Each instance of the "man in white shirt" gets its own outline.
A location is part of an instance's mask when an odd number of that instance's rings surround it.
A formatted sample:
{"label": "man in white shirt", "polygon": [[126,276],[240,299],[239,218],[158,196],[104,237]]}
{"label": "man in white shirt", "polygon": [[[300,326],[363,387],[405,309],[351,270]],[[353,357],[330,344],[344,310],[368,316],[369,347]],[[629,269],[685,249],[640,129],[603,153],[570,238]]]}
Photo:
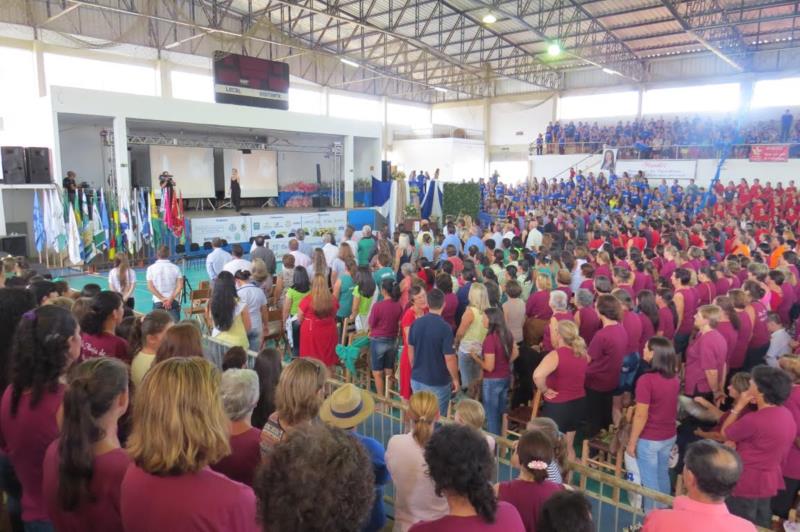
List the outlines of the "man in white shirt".
{"label": "man in white shirt", "polygon": [[153,308],[167,310],[176,322],[180,321],[180,295],[183,288],[183,277],[180,269],[169,260],[169,250],[167,246],[162,246],[157,250],[157,261],[146,269],[146,277],[148,289],[153,295]]}
{"label": "man in white shirt", "polygon": [[241,270],[252,271],[252,263],[249,261],[242,258],[244,254],[242,246],[238,244],[234,244],[231,248],[233,259],[226,263],[223,270],[229,272],[234,275],[237,271]]}
{"label": "man in white shirt", "polygon": [[765,356],[765,361],[769,366],[779,368],[778,362],[779,358],[785,355],[792,353],[791,342],[791,337],[782,324],[780,316],[776,313],[770,311],[767,318],[767,329],[771,333],[769,347]]}
{"label": "man in white shirt", "polygon": [[337,246],[333,244],[333,235],[330,233],[325,233],[323,236],[323,245],[322,250],[325,257],[326,263],[329,268],[330,268],[334,260],[338,255],[339,251]]}
{"label": "man in white shirt", "polygon": [[298,241],[298,248],[301,252],[310,257],[313,253],[313,248],[311,244],[306,243],[304,239],[305,237],[305,233],[303,229],[298,229],[296,232],[296,237]]}
{"label": "man in white shirt", "polygon": [[543,237],[542,233],[538,229],[538,221],[534,219],[529,222],[529,228],[528,233],[525,244],[527,249],[537,251],[542,244]]}
{"label": "man in white shirt", "polygon": [[226,251],[222,248],[222,242],[220,238],[214,238],[212,241],[212,252],[206,257],[206,269],[212,285],[218,274],[222,271],[224,267],[232,258],[231,254]]}
{"label": "man in white shirt", "polygon": [[295,266],[302,266],[307,269],[311,263],[310,257],[306,254],[299,250],[299,242],[295,239],[291,239],[289,242],[289,253],[295,257]]}

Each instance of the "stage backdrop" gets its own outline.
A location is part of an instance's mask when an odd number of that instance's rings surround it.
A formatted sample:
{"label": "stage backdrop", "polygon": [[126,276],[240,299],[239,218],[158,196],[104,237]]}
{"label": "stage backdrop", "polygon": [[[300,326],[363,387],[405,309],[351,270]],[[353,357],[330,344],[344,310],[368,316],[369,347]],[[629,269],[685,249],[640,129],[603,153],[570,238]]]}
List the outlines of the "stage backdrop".
{"label": "stage backdrop", "polygon": [[645,177],[649,180],[656,180],[667,179],[670,185],[675,178],[684,185],[691,179],[696,177],[697,160],[672,160],[642,159],[640,160],[616,160],[616,172],[619,177],[626,171],[632,177],[640,170],[644,172]]}
{"label": "stage backdrop", "polygon": [[273,151],[253,150],[248,155],[237,149],[224,149],[223,155],[225,182],[225,197],[230,199],[230,176],[233,168],[237,168],[240,176],[241,196],[247,198],[256,197],[278,197],[277,153]]}
{"label": "stage backdrop", "polygon": [[151,185],[156,195],[160,199],[160,189],[158,177],[165,170],[173,174],[177,189],[182,193],[184,199],[201,198],[211,198],[215,197],[214,184],[214,165],[213,150],[208,148],[165,146],[149,145],[151,172]]}

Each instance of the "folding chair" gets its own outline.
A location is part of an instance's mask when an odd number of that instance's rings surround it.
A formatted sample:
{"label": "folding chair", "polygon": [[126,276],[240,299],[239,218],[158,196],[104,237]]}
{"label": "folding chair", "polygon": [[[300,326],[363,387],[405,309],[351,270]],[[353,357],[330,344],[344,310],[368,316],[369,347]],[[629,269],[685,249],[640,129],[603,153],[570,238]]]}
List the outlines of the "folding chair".
{"label": "folding chair", "polygon": [[285,335],[285,330],[282,313],[282,309],[276,308],[268,308],[267,313],[267,320],[263,323],[264,339],[264,343],[268,340],[273,340],[276,345],[276,349],[282,341],[284,345],[284,352],[287,345],[287,341]]}
{"label": "folding chair", "polygon": [[[196,315],[205,316],[206,308],[208,304],[211,294],[210,288],[199,288],[191,291],[189,299],[189,306],[183,310],[187,319],[195,319]],[[203,326],[207,326],[207,322],[202,317],[200,321]]]}
{"label": "folding chair", "polygon": [[[503,415],[501,435],[507,438],[509,434],[519,437],[521,432],[533,418],[538,417],[542,404],[542,393],[537,389],[535,393],[531,404],[520,406],[508,412]],[[516,431],[511,430],[512,426],[519,429]]]}

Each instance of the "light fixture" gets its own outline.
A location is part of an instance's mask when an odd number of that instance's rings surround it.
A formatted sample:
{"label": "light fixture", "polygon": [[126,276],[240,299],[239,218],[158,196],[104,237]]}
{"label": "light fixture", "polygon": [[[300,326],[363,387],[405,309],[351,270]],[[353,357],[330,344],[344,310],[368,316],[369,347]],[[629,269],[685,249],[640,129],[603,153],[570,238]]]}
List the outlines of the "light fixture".
{"label": "light fixture", "polygon": [[605,73],[611,75],[620,75],[620,73],[612,69],[605,67],[601,70]]}
{"label": "light fixture", "polygon": [[555,43],[552,43],[548,46],[547,51],[548,55],[553,56],[558,56],[561,52],[561,48],[559,44],[554,42]]}
{"label": "light fixture", "polygon": [[496,22],[497,22],[497,17],[493,14],[490,12],[483,16],[482,21],[483,23],[488,24],[492,24]]}
{"label": "light fixture", "polygon": [[343,57],[339,59],[343,64],[356,68],[358,68],[360,65],[356,62]]}
{"label": "light fixture", "polygon": [[433,87],[434,90],[441,93],[447,93],[448,91],[448,89],[441,87]]}

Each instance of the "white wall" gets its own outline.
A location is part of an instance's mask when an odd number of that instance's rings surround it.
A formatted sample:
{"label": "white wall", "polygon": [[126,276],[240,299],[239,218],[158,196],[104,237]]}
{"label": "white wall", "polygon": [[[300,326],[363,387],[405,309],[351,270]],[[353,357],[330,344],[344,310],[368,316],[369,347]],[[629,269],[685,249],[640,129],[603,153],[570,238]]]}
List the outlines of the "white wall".
{"label": "white wall", "polygon": [[427,171],[432,175],[436,168],[440,168],[440,180],[445,181],[458,181],[476,179],[483,176],[484,155],[485,150],[483,141],[445,138],[423,139],[399,140],[394,142],[390,154],[391,162],[408,175],[412,170],[421,171]]}
{"label": "white wall", "polygon": [[460,128],[478,130],[484,130],[483,109],[483,105],[480,101],[462,104],[442,104],[434,105],[432,111],[432,120],[433,124],[454,126]]}
{"label": "white wall", "polygon": [[[76,171],[78,182],[87,182],[94,188],[102,187],[104,183],[106,172],[110,170],[113,165],[104,166],[103,155],[103,148],[100,133],[105,127],[98,125],[71,125],[67,124],[59,126],[61,166],[65,174],[68,170]],[[110,129],[110,122],[106,128]]]}
{"label": "white wall", "polygon": [[568,173],[569,168],[574,167],[585,172],[594,171],[598,168],[601,162],[601,155],[573,154],[567,155],[553,155],[531,156],[531,175],[538,178],[544,177],[549,179],[565,172],[561,177],[565,177]]}
{"label": "white wall", "polygon": [[303,182],[308,183],[316,183],[316,165],[320,164],[321,177],[323,183],[331,181],[334,173],[333,160],[330,155],[321,153],[287,152],[280,152],[278,155],[278,179],[279,189],[291,183]]}
{"label": "white wall", "polygon": [[354,180],[369,180],[372,175],[380,179],[381,173],[381,168],[374,166],[376,158],[380,158],[380,144],[374,139],[354,137]]}
{"label": "white wall", "polygon": [[490,144],[494,146],[499,145],[529,144],[539,132],[543,132],[545,127],[552,120],[556,99],[555,95],[548,99],[536,99],[519,101],[492,103],[490,110]]}

